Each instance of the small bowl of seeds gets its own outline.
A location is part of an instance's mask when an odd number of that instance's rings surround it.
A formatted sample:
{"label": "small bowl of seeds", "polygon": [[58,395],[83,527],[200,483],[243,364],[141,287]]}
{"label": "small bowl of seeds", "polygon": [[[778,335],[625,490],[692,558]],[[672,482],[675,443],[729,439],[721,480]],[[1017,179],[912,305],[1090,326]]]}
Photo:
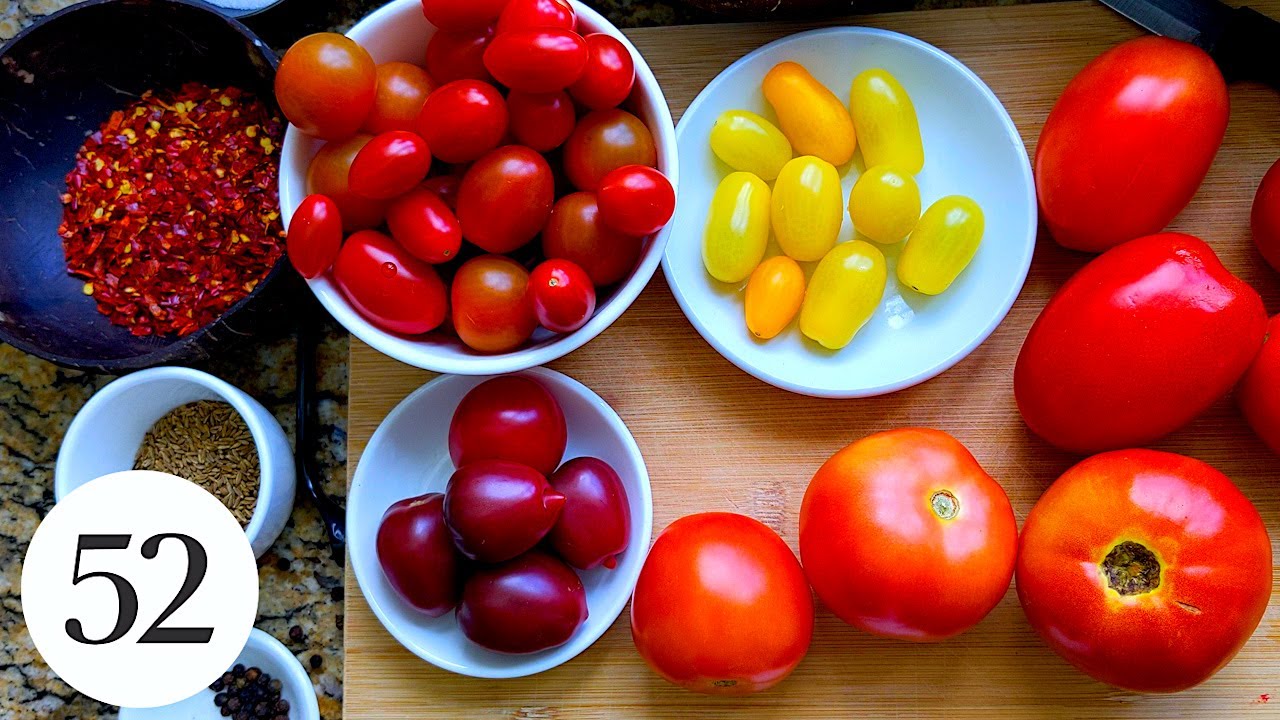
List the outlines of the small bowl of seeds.
{"label": "small bowl of seeds", "polygon": [[87,482],[107,474],[132,469],[166,472],[198,484],[219,499],[242,525],[256,556],[261,556],[280,534],[292,511],[296,480],[294,458],[289,442],[275,416],[249,395],[213,375],[189,368],[161,367],[132,373],[107,385],[85,404],[68,428],[56,462],[54,488],[56,501]]}

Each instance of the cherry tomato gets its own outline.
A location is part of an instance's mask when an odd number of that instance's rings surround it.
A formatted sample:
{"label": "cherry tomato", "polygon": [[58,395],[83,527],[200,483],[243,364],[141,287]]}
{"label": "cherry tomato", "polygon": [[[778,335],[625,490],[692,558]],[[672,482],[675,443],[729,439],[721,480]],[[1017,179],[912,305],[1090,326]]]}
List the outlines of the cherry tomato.
{"label": "cherry tomato", "polygon": [[423,13],[427,20],[438,29],[454,32],[478,29],[493,24],[502,12],[508,0],[422,0]]}
{"label": "cherry tomato", "polygon": [[447,293],[444,285],[433,267],[411,256],[397,243],[379,232],[367,230],[352,234],[343,246],[334,265],[334,280],[344,295],[366,320],[383,330],[408,335],[419,335],[437,328],[444,320],[447,307]]}
{"label": "cherry tomato", "polygon": [[506,97],[510,114],[510,127],[516,141],[541,153],[546,153],[560,146],[568,139],[576,124],[576,115],[572,99],[563,91],[541,94],[533,94],[513,91]]}
{"label": "cherry tomato", "polygon": [[771,190],[763,180],[750,172],[738,171],[729,174],[720,181],[712,197],[703,234],[702,255],[707,272],[718,281],[726,283],[738,283],[749,277],[761,262],[766,252],[770,234]]}
{"label": "cherry tomato", "polygon": [[985,218],[981,207],[969,197],[952,195],[937,200],[920,216],[899,256],[897,276],[901,284],[923,294],[936,296],[947,290],[967,267],[977,252],[985,231]]}
{"label": "cherry tomato", "polygon": [[804,335],[828,350],[838,350],[848,345],[879,308],[887,282],[886,258],[878,248],[867,242],[856,239],[837,244],[821,260],[813,271],[801,305],[798,327]]}
{"label": "cherry tomato", "polygon": [[577,24],[576,14],[571,4],[566,0],[510,0],[499,17],[497,24],[497,32],[502,33],[518,29],[541,28],[561,28],[574,31]]}
{"label": "cherry tomato", "polygon": [[637,264],[642,248],[642,238],[622,234],[604,225],[600,220],[597,199],[594,193],[580,192],[567,195],[556,203],[542,233],[542,250],[547,258],[569,260],[583,269],[597,287],[612,285],[627,276]]}
{"label": "cherry tomato", "polygon": [[513,90],[535,93],[546,93],[565,89],[580,77],[588,59],[587,45],[582,37],[572,30],[560,28],[522,28],[498,34],[484,52],[485,67],[499,82]]}
{"label": "cherry tomato", "polygon": [[598,202],[602,221],[610,227],[625,234],[643,237],[656,232],[666,225],[673,215],[675,206],[675,192],[670,182],[663,173],[653,168],[639,165],[629,165],[613,170],[602,178],[598,192]]}
{"label": "cherry tomato", "polygon": [[1262,256],[1271,267],[1280,273],[1280,160],[1277,160],[1266,173],[1258,188],[1252,207],[1251,218],[1252,237]]}
{"label": "cherry tomato", "polygon": [[778,255],[760,263],[750,275],[744,294],[744,311],[746,326],[753,336],[762,340],[769,340],[781,333],[793,320],[801,307],[805,291],[805,278],[803,270],[796,261],[784,255]]}
{"label": "cherry tomato", "polygon": [[1016,521],[1010,502],[1001,485],[984,471],[965,446],[944,431],[912,428],[876,433],[839,451],[818,470],[806,491],[800,513],[800,554],[806,575],[821,600],[842,620],[869,633],[913,641],[938,641],[957,635],[981,621],[1004,597],[1013,575],[1018,538]]}
{"label": "cherry tomato", "polygon": [[461,340],[469,347],[479,352],[498,353],[513,350],[528,340],[538,325],[530,295],[527,291],[529,275],[523,266],[507,257],[499,255],[482,255],[468,261],[460,267],[454,277],[451,290],[454,328]]}
{"label": "cherry tomato", "polygon": [[415,133],[401,130],[392,130],[373,137],[356,155],[349,170],[348,183],[353,192],[365,197],[376,199],[391,199],[406,193],[424,180],[430,168],[432,158],[426,142]]}
{"label": "cherry tomato", "polygon": [[308,168],[308,193],[326,195],[337,205],[342,219],[344,230],[350,232],[377,227],[384,221],[388,202],[363,197],[349,190],[349,172],[354,159],[371,138],[366,135],[358,135],[344,141],[327,143],[319,151]]}
{"label": "cherry tomato", "polygon": [[640,119],[631,113],[617,109],[608,109],[589,113],[582,118],[565,144],[563,151],[564,168],[570,182],[579,189],[593,191],[597,189],[602,178],[611,171],[625,165],[656,166],[657,156],[652,134]]}
{"label": "cherry tomato", "polygon": [[421,187],[434,193],[440,197],[452,211],[456,212],[457,198],[461,182],[461,177],[456,175],[443,175],[431,178],[422,183]]}
{"label": "cherry tomato", "polygon": [[766,75],[762,83],[762,89],[766,99],[777,115],[780,127],[798,156],[815,156],[834,166],[840,166],[851,160],[857,144],[855,128],[847,106],[837,98],[833,92],[812,76],[804,66],[790,61],[777,64]]}
{"label": "cherry tomato", "polygon": [[480,460],[463,465],[450,477],[444,499],[444,516],[458,550],[467,558],[485,563],[505,562],[531,549],[552,529],[565,502],[565,496],[550,486],[543,475],[529,466],[504,460]]}
{"label": "cherry tomato", "polygon": [[796,157],[785,164],[776,179],[771,197],[770,222],[780,250],[800,263],[820,260],[835,246],[843,223],[843,193],[839,172],[835,166],[820,158],[808,155]]}
{"label": "cherry tomato", "polygon": [[397,199],[388,210],[387,223],[393,238],[415,257],[428,263],[437,264],[448,262],[457,257],[462,243],[461,226],[453,212],[438,194],[429,189],[419,188]]}
{"label": "cherry tomato", "polygon": [[564,463],[549,480],[552,486],[566,497],[559,520],[548,535],[549,544],[559,556],[572,566],[581,569],[591,569],[597,567],[616,568],[618,557],[629,545],[630,509],[625,489],[616,471],[601,459],[582,456]]}
{"label": "cherry tomato", "polygon": [[510,145],[492,151],[473,164],[463,177],[458,196],[458,215],[466,239],[488,252],[495,253],[511,252],[532,240],[546,224],[554,199],[554,181],[549,165],[541,155],[526,147]]}
{"label": "cherry tomato", "polygon": [[569,87],[569,93],[580,103],[591,110],[601,110],[616,107],[629,97],[635,80],[634,61],[629,51],[623,43],[613,36],[603,33],[593,33],[584,37],[588,51],[588,60],[581,77]]}
{"label": "cherry tomato", "polygon": [[1016,571],[1016,588],[1028,621],[1053,650],[1093,678],[1122,688],[1145,692],[1174,692],[1197,685],[1215,674],[1240,650],[1263,618],[1272,590],[1272,549],[1264,523],[1256,509],[1226,476],[1201,461],[1171,453],[1139,449],[1099,454],[1070,469],[1044,493],[1025,520]]}
{"label": "cherry tomato", "polygon": [[506,653],[530,653],[562,645],[570,639],[589,615],[585,591],[576,573],[561,561],[541,552],[532,552],[497,567],[480,569],[466,583],[457,616],[459,626],[468,639],[490,650]]}
{"label": "cherry tomato", "polygon": [[632,597],[631,616],[632,637],[641,656],[657,673],[669,681],[696,692],[721,695],[742,695],[765,690],[784,680],[807,654],[815,622],[812,598],[802,570],[790,548],[775,532],[756,520],[740,515],[719,512],[690,515],[674,522],[658,536],[643,565]]}
{"label": "cherry tomato", "polygon": [[473,161],[495,148],[506,134],[509,120],[505,101],[497,88],[478,80],[457,80],[444,85],[429,96],[417,120],[416,130],[440,160],[450,163],[464,163]]}
{"label": "cherry tomato", "polygon": [[531,466],[544,475],[550,475],[561,463],[567,444],[567,432],[564,414],[554,395],[535,379],[519,375],[507,375],[482,382],[467,393],[454,411],[449,428],[449,450],[451,459],[457,467],[487,459],[506,460]]}
{"label": "cherry tomato", "polygon": [[583,269],[571,261],[560,259],[551,259],[541,263],[531,272],[530,283],[535,314],[540,324],[549,330],[560,333],[570,333],[584,326],[594,312],[596,304],[595,288],[590,278]]}
{"label": "cherry tomato", "polygon": [[386,512],[379,526],[376,538],[376,550],[379,563],[390,585],[408,603],[431,617],[439,617],[456,608],[462,591],[462,563],[444,520],[443,509],[444,495],[436,492],[395,502]]}
{"label": "cherry tomato", "polygon": [[288,120],[306,134],[328,140],[344,140],[355,134],[365,122],[375,103],[377,69],[370,55],[354,41],[335,33],[317,33],[298,40],[286,53],[280,62],[274,85],[277,102]]}
{"label": "cherry tomato", "polygon": [[306,197],[295,211],[289,224],[286,245],[287,254],[292,265],[304,278],[313,278],[330,269],[338,254],[343,240],[342,221],[338,207],[331,199],[322,195],[311,195]]}
{"label": "cherry tomato", "polygon": [[1242,380],[1236,394],[1240,406],[1251,427],[1273,452],[1280,456],[1280,314],[1269,320],[1267,341]]}
{"label": "cherry tomato", "polygon": [[478,29],[459,32],[438,31],[432,35],[427,44],[425,61],[428,73],[438,82],[445,83],[463,79],[471,79],[489,83],[495,82],[485,66],[483,60],[484,52],[494,35],[494,27],[490,25]]}
{"label": "cherry tomato", "polygon": [[376,71],[376,93],[373,108],[363,126],[365,132],[376,134],[394,130],[413,130],[426,98],[438,85],[425,70],[411,63],[395,61],[378,65]]}
{"label": "cherry tomato", "polygon": [[871,68],[860,73],[851,84],[849,109],[866,167],[889,166],[908,176],[920,174],[925,162],[922,138],[914,104],[906,90],[894,76],[882,68]]}

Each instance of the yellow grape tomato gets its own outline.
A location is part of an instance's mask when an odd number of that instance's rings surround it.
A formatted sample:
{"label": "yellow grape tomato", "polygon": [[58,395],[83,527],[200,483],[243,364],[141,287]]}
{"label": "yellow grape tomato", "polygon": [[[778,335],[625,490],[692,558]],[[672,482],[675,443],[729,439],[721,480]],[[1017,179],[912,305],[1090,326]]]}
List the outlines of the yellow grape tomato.
{"label": "yellow grape tomato", "polygon": [[755,113],[744,110],[727,110],[718,117],[710,133],[710,146],[715,155],[735,170],[750,172],[766,181],[774,181],[784,164],[793,158],[792,147],[783,132],[765,118]]}
{"label": "yellow grape tomato", "polygon": [[763,261],[751,275],[745,291],[745,319],[748,330],[757,338],[767,340],[776,336],[788,326],[799,310],[804,296],[805,282],[803,270],[794,260],[785,256],[776,256]]}
{"label": "yellow grape tomato", "polygon": [[836,246],[821,260],[810,279],[800,311],[799,327],[803,334],[828,349],[836,350],[845,347],[878,309],[886,285],[887,275],[885,258],[879,249],[866,241],[854,240]]}
{"label": "yellow grape tomato", "polygon": [[848,212],[856,230],[875,242],[886,244],[897,243],[909,235],[916,225],[921,213],[920,191],[914,179],[908,174],[886,165],[879,165],[866,170],[857,180],[850,194]]}
{"label": "yellow grape tomato", "polygon": [[829,89],[814,78],[802,65],[792,62],[782,62],[766,73],[762,86],[765,97],[777,115],[781,129],[797,153],[816,156],[834,165],[842,165],[852,158],[857,142],[853,122],[846,107]]}
{"label": "yellow grape tomato", "polygon": [[829,162],[813,156],[803,156],[792,159],[784,166],[775,183],[772,198],[771,222],[778,243],[785,254],[800,262],[816,261],[822,258],[836,242],[843,220],[842,204],[843,194],[838,170]]}
{"label": "yellow grape tomato", "polygon": [[874,68],[862,72],[852,82],[850,100],[851,115],[861,146],[865,164],[869,167],[885,164],[892,165],[912,175],[919,173],[924,166],[924,152],[917,114],[910,96],[894,76],[884,69]]}
{"label": "yellow grape tomato", "polygon": [[709,274],[721,282],[736,283],[747,278],[763,258],[769,238],[770,190],[767,184],[755,175],[745,172],[733,172],[721,181],[712,198],[704,234],[703,253],[704,264]]}
{"label": "yellow grape tomato", "polygon": [[976,253],[983,237],[985,220],[981,207],[970,198],[958,195],[941,198],[925,211],[907,241],[898,261],[897,275],[900,282],[918,292],[929,295],[936,295],[945,291],[969,264]]}

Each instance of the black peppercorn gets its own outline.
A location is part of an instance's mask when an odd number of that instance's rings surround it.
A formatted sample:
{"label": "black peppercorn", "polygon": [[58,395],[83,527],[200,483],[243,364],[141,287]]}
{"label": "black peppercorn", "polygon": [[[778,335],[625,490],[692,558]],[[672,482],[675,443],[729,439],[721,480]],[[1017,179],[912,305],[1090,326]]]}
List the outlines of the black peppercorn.
{"label": "black peppercorn", "polygon": [[246,667],[242,664],[237,664],[232,668],[232,673],[237,676],[243,675],[246,669]]}
{"label": "black peppercorn", "polygon": [[294,641],[302,641],[304,634],[302,628],[297,625],[293,625],[289,631],[289,638]]}
{"label": "black peppercorn", "polygon": [[275,712],[280,714],[284,714],[288,713],[290,706],[287,700],[279,699],[276,703],[274,708]]}
{"label": "black peppercorn", "polygon": [[313,654],[310,658],[309,663],[312,669],[319,669],[323,662],[321,656]]}
{"label": "black peppercorn", "polygon": [[[221,688],[214,697],[214,702],[222,717],[228,717],[234,720],[288,720],[289,703],[281,697],[283,683],[257,667],[246,668],[242,665],[238,665],[214,683],[221,684]],[[314,660],[319,660],[319,656],[315,656]]]}

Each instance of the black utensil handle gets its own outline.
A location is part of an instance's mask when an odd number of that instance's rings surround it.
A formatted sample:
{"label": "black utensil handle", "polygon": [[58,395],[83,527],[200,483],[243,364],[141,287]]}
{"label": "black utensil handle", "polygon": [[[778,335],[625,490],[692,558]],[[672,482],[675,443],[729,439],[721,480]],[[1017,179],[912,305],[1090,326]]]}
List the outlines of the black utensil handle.
{"label": "black utensil handle", "polygon": [[1248,7],[1242,7],[1234,10],[1221,39],[1217,44],[1219,49],[1218,59],[1227,80],[1249,80],[1263,82],[1280,89],[1280,22]]}

